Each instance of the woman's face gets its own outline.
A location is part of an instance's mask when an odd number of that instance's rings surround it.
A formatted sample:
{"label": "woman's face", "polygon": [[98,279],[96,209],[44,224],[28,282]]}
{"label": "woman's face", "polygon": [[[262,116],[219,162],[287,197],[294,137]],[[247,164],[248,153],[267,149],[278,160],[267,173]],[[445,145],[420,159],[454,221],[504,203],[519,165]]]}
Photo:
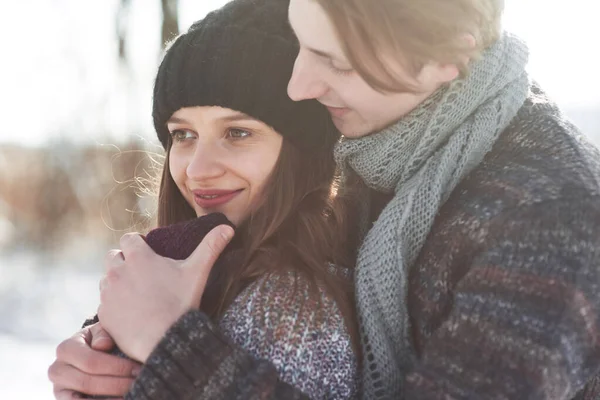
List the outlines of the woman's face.
{"label": "woman's face", "polygon": [[267,181],[278,159],[282,145],[282,137],[269,126],[240,112],[225,108],[210,106],[182,108],[175,112],[169,120],[167,126],[172,138],[170,153],[169,170],[178,188],[186,200],[199,216],[221,211],[230,221],[239,226],[253,211],[264,192]]}

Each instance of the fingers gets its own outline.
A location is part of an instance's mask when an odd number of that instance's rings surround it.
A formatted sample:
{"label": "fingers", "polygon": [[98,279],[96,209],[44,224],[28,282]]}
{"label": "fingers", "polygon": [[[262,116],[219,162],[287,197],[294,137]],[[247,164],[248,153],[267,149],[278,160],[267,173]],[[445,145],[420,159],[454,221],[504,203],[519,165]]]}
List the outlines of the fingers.
{"label": "fingers", "polygon": [[117,249],[110,249],[105,257],[105,265],[107,268],[118,266],[124,264],[124,256],[121,250]]}
{"label": "fingers", "polygon": [[109,351],[115,346],[115,342],[105,329],[101,326],[100,322],[90,327],[91,341],[91,348],[95,350],[102,351]]}
{"label": "fingers", "polygon": [[96,375],[104,375],[130,378],[134,376],[134,371],[139,371],[139,364],[133,361],[92,349],[87,342],[75,336],[65,341],[64,341],[57,347],[56,354],[57,359],[53,365],[58,364],[63,364],[70,365],[84,373]]}
{"label": "fingers", "polygon": [[112,249],[106,254],[105,259],[105,267],[106,273],[104,277],[99,281],[99,289],[102,297],[103,292],[113,281],[113,283],[117,281],[122,270],[125,265],[125,261],[124,256],[121,250],[116,249]]}
{"label": "fingers", "polygon": [[129,261],[130,260],[134,262],[135,260],[150,256],[155,254],[139,233],[127,233],[121,237],[120,242],[121,249],[124,259]]}
{"label": "fingers", "polygon": [[55,397],[68,399],[71,398],[76,398],[77,394],[71,392],[79,392],[94,395],[98,395],[122,397],[127,393],[134,379],[130,378],[101,375],[92,375],[84,372],[70,365],[63,363],[56,362],[49,367],[48,376],[50,380],[54,385],[54,389]]}
{"label": "fingers", "polygon": [[99,282],[99,290],[101,294],[108,286],[108,280],[106,276],[104,276]]}
{"label": "fingers", "polygon": [[[55,389],[54,391],[55,399],[60,400],[68,400],[79,399],[86,398],[83,396],[78,392],[73,391],[64,389],[60,390]],[[105,396],[101,397],[103,400],[123,400],[123,397],[103,397]]]}
{"label": "fingers", "polygon": [[80,399],[84,397],[78,392],[60,387],[54,387],[54,395],[56,400],[69,400]]}
{"label": "fingers", "polygon": [[[85,397],[80,393],[72,390],[66,389],[59,387],[54,387],[54,395],[56,400],[70,400],[81,399]],[[102,397],[103,400],[123,400],[123,397]]]}

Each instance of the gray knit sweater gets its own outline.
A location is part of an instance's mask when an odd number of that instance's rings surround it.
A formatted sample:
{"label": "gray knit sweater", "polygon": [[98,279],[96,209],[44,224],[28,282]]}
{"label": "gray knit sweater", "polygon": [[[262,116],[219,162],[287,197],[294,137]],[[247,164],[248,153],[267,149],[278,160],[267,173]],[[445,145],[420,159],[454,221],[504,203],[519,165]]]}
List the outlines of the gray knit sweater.
{"label": "gray knit sweater", "polygon": [[[289,389],[312,399],[352,399],[357,397],[358,381],[358,367],[350,336],[341,312],[330,296],[321,288],[318,296],[311,295],[310,283],[297,274],[290,274],[264,276],[251,284],[237,297],[217,324],[224,337],[212,336],[218,327],[199,311],[190,311],[173,326],[143,367],[142,378],[137,380],[127,397],[131,399],[165,399],[200,398],[204,399],[223,398],[253,398],[253,391],[260,390],[261,381],[238,381],[237,369],[248,362],[227,351],[238,346],[244,350],[243,356],[263,361],[249,363],[254,365],[255,373],[267,372],[283,384],[290,385]],[[233,385],[227,390],[218,389],[226,381]],[[207,379],[194,375],[201,370]],[[206,341],[217,340],[217,344]]]}
{"label": "gray knit sweater", "polygon": [[[442,207],[409,276],[408,301],[411,340],[416,351],[405,380],[405,399],[572,399],[598,399],[598,384],[592,379],[600,373],[600,155],[537,89],[533,87],[534,92],[479,166],[460,183]],[[281,380],[276,365],[260,360],[227,339],[218,327],[197,312],[188,314],[175,324],[155,350],[127,398],[192,398],[285,399],[302,398],[302,393]]]}
{"label": "gray knit sweater", "polygon": [[318,301],[308,296],[310,289],[308,282],[290,274],[282,277],[275,275],[261,278],[248,287],[237,297],[219,322],[220,327],[225,335],[256,358],[270,361],[278,372],[279,378],[295,387],[306,394],[312,399],[349,399],[357,396],[358,367],[351,341],[344,319],[337,305],[322,288]]}

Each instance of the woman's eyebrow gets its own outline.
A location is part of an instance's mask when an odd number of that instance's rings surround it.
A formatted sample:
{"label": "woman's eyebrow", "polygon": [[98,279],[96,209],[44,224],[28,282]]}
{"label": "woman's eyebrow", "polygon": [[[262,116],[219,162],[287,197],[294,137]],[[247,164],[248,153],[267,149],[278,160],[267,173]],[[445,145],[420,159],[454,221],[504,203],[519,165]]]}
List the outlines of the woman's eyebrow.
{"label": "woman's eyebrow", "polygon": [[222,118],[221,119],[229,122],[236,121],[243,121],[260,122],[260,121],[252,117],[242,113],[238,113],[240,114],[229,115]]}
{"label": "woman's eyebrow", "polygon": [[[245,121],[256,122],[260,122],[259,120],[248,115],[243,113],[238,113],[230,115],[217,118],[226,122]],[[184,118],[178,117],[171,117],[166,123],[172,123],[189,124],[190,122]]]}
{"label": "woman's eyebrow", "polygon": [[256,122],[262,122],[257,119],[245,114],[237,114],[233,115],[228,115],[220,119],[227,122],[237,122],[241,121]]}
{"label": "woman's eyebrow", "polygon": [[170,123],[178,123],[183,124],[190,123],[186,120],[178,117],[172,117],[167,120],[167,124]]}

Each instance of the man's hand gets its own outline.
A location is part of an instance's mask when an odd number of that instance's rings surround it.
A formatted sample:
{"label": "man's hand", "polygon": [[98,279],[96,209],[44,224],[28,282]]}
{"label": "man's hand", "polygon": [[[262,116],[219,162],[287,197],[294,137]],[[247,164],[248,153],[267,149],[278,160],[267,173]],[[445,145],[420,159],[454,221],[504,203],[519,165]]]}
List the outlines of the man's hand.
{"label": "man's hand", "polygon": [[114,341],[102,327],[99,322],[83,329],[68,339],[59,344],[56,352],[57,358],[49,368],[48,373],[49,378],[53,384],[55,399],[60,400],[68,400],[80,398],[79,392],[91,395],[113,396],[117,398],[123,397],[134,380],[134,376],[138,374],[141,366],[136,362],[105,353],[114,347]]}
{"label": "man's hand", "polygon": [[120,239],[121,251],[113,251],[108,254],[106,261],[106,275],[100,283],[100,296],[101,304],[98,310],[99,319],[105,329],[114,339],[120,350],[132,358],[144,363],[169,328],[184,314],[191,309],[198,308],[211,269],[219,256],[235,233],[230,226],[220,225],[209,232],[187,260],[175,260],[159,256],[153,251],[139,234],[126,234]]}

